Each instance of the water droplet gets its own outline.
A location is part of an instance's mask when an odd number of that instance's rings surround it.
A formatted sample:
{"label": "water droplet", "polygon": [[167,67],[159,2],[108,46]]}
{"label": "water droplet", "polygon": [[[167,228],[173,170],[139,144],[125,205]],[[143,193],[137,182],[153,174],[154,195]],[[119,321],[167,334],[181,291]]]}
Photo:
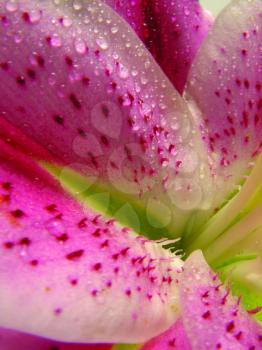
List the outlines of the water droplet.
{"label": "water droplet", "polygon": [[96,42],[102,50],[104,50],[108,49],[108,44],[105,38],[100,37],[100,38],[97,39]]}
{"label": "water droplet", "polygon": [[77,53],[81,54],[85,54],[86,50],[86,46],[84,41],[81,39],[77,39],[75,42],[75,48]]}
{"label": "water droplet", "polygon": [[70,17],[66,16],[65,15],[62,21],[63,26],[66,27],[70,27],[72,24],[72,19],[71,21]]}
{"label": "water droplet", "polygon": [[148,79],[144,76],[142,76],[141,78],[141,82],[144,86],[145,85],[148,83]]}
{"label": "water droplet", "polygon": [[184,9],[184,14],[187,16],[191,15],[190,14],[190,12],[188,8],[186,6]]}
{"label": "water droplet", "polygon": [[81,0],[74,0],[73,5],[74,10],[78,11],[81,10],[83,5]]}
{"label": "water droplet", "polygon": [[62,220],[61,219],[53,218],[45,222],[45,227],[51,235],[57,238],[59,237],[66,232],[65,227]]}
{"label": "water droplet", "polygon": [[21,32],[17,32],[16,34],[15,32],[14,39],[15,43],[19,44],[20,43],[22,42],[23,38],[22,33]]}
{"label": "water droplet", "polygon": [[148,60],[144,63],[145,69],[149,69],[150,65],[151,67],[151,62]]}
{"label": "water droplet", "polygon": [[196,208],[200,205],[202,198],[202,190],[198,183],[196,182],[192,179],[176,178],[171,186],[169,186],[169,190],[168,192],[171,199],[174,204],[180,209],[188,211],[188,210],[192,210]]}
{"label": "water droplet", "polygon": [[50,44],[52,45],[50,46],[57,47],[61,47],[62,43],[62,42],[59,36],[55,35],[51,38]]}
{"label": "water droplet", "polygon": [[42,13],[40,12],[42,11],[37,10],[33,10],[30,14],[30,22],[34,24],[34,23],[38,23],[40,21]]}
{"label": "water droplet", "polygon": [[52,72],[49,77],[48,80],[49,85],[54,86],[56,83],[56,76],[55,72]]}
{"label": "water droplet", "polygon": [[14,12],[18,9],[18,5],[17,0],[9,0],[6,4],[6,10],[10,12]]}
{"label": "water droplet", "polygon": [[112,34],[116,34],[119,30],[120,29],[116,26],[113,26],[111,29]]}
{"label": "water droplet", "polygon": [[178,152],[176,158],[176,162],[179,162],[178,170],[180,173],[189,174],[194,172],[198,166],[199,164],[199,160],[198,155],[195,150],[191,149],[190,147],[184,146]]}
{"label": "water droplet", "polygon": [[119,64],[119,77],[123,79],[127,79],[129,76],[129,72],[128,68],[121,64]]}
{"label": "water droplet", "polygon": [[136,76],[138,75],[138,71],[134,69],[131,71],[131,75],[135,77]]}

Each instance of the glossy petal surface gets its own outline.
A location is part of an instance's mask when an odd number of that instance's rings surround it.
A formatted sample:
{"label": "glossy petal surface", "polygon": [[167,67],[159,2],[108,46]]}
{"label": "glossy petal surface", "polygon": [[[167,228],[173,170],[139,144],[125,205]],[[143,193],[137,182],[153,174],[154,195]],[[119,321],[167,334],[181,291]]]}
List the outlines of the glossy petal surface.
{"label": "glossy petal surface", "polygon": [[258,0],[245,1],[235,0],[220,15],[199,52],[189,75],[189,81],[187,89],[187,97],[192,98],[194,106],[198,108],[203,120],[203,130],[207,129],[206,140],[209,145],[210,151],[214,153],[217,158],[217,169],[214,173],[221,174],[223,185],[227,192],[232,190],[232,183],[238,183],[248,167],[249,163],[261,151],[262,133],[262,82],[261,78],[262,66],[262,23],[261,19],[262,13],[262,2]]}
{"label": "glossy petal surface", "polygon": [[112,345],[96,345],[76,344],[72,344],[62,343],[33,336],[10,330],[0,329],[0,346],[1,350],[110,350]]}
{"label": "glossy petal surface", "polygon": [[181,262],[158,245],[135,235],[124,228],[117,227],[113,221],[102,218],[66,197],[55,182],[47,175],[24,157],[17,154],[1,141],[0,195],[0,322],[2,326],[65,341],[78,342],[142,342],[163,331],[175,320],[178,307],[176,275]]}
{"label": "glossy petal surface", "polygon": [[183,321],[187,335],[192,345],[192,349],[198,350],[213,349],[241,350],[244,349],[260,349],[262,342],[262,329],[251,317],[247,312],[243,310],[239,304],[239,300],[231,296],[229,291],[223,286],[208,266],[200,252],[194,252],[187,260],[184,266],[183,278],[181,279],[180,292],[182,307]]}
{"label": "glossy petal surface", "polygon": [[126,19],[143,41],[174,85],[179,92],[182,93],[186,82],[189,69],[202,42],[211,26],[212,22],[211,16],[204,12],[197,0],[174,0],[176,1],[163,0],[159,1],[141,0],[130,1],[126,0],[106,0],[104,1],[117,11],[122,17]]}
{"label": "glossy petal surface", "polygon": [[193,209],[206,207],[205,201],[210,198],[208,162],[206,152],[203,148],[197,126],[185,102],[179,95],[165,76],[148,51],[126,22],[105,4],[99,1],[94,1],[90,4],[83,1],[70,1],[62,2],[58,5],[51,1],[18,0],[15,4],[9,1],[2,1],[0,5],[1,20],[0,29],[0,44],[2,48],[0,56],[0,115],[63,161],[63,164],[69,165],[103,182],[128,196],[135,198],[149,208],[159,212],[159,207],[171,212],[172,233],[179,235],[180,222],[187,219],[187,213]]}

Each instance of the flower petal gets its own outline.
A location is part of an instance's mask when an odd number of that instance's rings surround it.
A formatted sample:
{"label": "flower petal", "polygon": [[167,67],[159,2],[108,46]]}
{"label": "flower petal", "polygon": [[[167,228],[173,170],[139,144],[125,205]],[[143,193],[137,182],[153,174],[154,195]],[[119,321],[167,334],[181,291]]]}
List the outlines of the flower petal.
{"label": "flower petal", "polygon": [[238,300],[232,297],[229,292],[220,282],[210,269],[204,259],[202,253],[198,251],[190,256],[185,263],[184,267],[184,271],[180,280],[180,292],[182,307],[183,322],[188,336],[192,344],[192,349],[202,350],[208,349],[225,349],[229,350],[256,349],[260,349],[262,342],[262,328],[241,307]]}
{"label": "flower petal", "polygon": [[208,135],[206,139],[210,149],[217,156],[217,166],[216,175],[221,177],[221,195],[232,191],[232,184],[238,184],[243,175],[247,171],[249,164],[260,151],[262,143],[262,81],[261,77],[262,67],[262,2],[258,0],[244,1],[234,0],[219,16],[197,56],[189,75],[189,80],[187,90],[187,97],[192,100],[194,107],[199,109],[199,113],[203,116],[203,130],[206,129]]}
{"label": "flower petal", "polygon": [[64,195],[56,183],[45,173],[23,156],[17,154],[1,141],[0,160],[0,322],[1,326],[65,341],[78,342],[142,342],[160,333],[169,327],[176,318],[178,304],[177,297],[176,274],[181,265],[180,260],[157,244],[135,235],[124,228],[119,227],[111,220],[105,220],[89,210],[82,207]]}
{"label": "flower petal", "polygon": [[211,26],[212,22],[211,16],[203,11],[199,3],[194,0],[177,0],[173,1],[165,0],[158,1],[142,0],[136,0],[131,2],[128,0],[105,0],[105,2],[118,12],[121,16],[127,20],[145,44],[179,92],[182,93],[187,79],[188,72],[197,51]]}
{"label": "flower petal", "polygon": [[161,335],[149,341],[141,350],[171,350],[175,349],[182,350],[192,350],[192,348],[189,340],[185,331],[182,319],[180,317],[173,326]]}
{"label": "flower petal", "polygon": [[112,345],[96,345],[80,344],[76,344],[62,343],[22,333],[15,331],[5,329],[1,328],[0,331],[0,340],[1,350],[110,350]]}
{"label": "flower petal", "polygon": [[0,44],[2,48],[0,55],[0,115],[70,166],[79,165],[83,173],[93,176],[128,196],[140,201],[144,199],[155,212],[159,212],[158,207],[166,207],[173,212],[171,232],[178,236],[191,210],[205,206],[206,197],[211,198],[208,184],[207,155],[203,148],[198,129],[184,100],[180,97],[147,50],[125,21],[120,18],[112,9],[99,1],[93,1],[91,5],[80,0],[63,2],[23,0],[14,2],[2,1],[0,5],[1,20],[0,29]]}

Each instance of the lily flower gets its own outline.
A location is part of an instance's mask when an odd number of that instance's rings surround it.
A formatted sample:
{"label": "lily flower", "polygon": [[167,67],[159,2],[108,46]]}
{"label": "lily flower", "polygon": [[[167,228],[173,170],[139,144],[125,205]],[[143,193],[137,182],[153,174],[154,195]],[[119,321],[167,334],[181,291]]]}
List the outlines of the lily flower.
{"label": "lily flower", "polygon": [[245,278],[259,289],[258,281],[261,274],[261,202],[260,197],[262,105],[262,2],[258,0],[233,0],[214,23],[195,0],[171,1],[77,0],[0,0],[0,302],[0,350],[76,350],[109,349],[111,345],[89,345],[94,343],[115,344],[138,344],[144,350],[167,349],[260,349],[262,341],[261,325],[253,316],[259,314],[259,303],[251,311],[247,302],[234,297],[212,269],[223,272],[220,278],[243,282]]}

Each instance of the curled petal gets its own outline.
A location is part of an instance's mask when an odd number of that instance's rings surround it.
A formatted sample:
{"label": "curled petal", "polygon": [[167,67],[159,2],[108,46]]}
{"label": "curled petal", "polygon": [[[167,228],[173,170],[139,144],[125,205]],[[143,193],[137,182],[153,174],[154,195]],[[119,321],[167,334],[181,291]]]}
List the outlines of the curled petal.
{"label": "curled petal", "polygon": [[262,342],[262,328],[248,313],[241,308],[239,301],[231,296],[229,291],[222,285],[218,279],[210,269],[200,251],[196,251],[187,259],[183,267],[183,272],[180,276],[180,292],[182,316],[171,328],[161,335],[148,342],[141,350],[167,350],[171,349],[186,350],[225,349],[229,350],[260,349]]}
{"label": "curled petal", "polygon": [[181,265],[180,260],[157,244],[146,240],[116,225],[113,221],[103,218],[66,197],[49,175],[42,171],[23,156],[17,154],[1,141],[0,166],[0,321],[1,326],[64,341],[75,342],[141,342],[155,336],[169,327],[176,318],[178,304],[176,274]]}
{"label": "curled petal", "polygon": [[205,350],[206,348],[215,349],[239,350],[246,349],[257,349],[261,348],[262,340],[262,328],[248,313],[241,308],[239,300],[231,296],[229,291],[221,284],[217,277],[210,269],[203,257],[202,253],[197,251],[188,258],[184,266],[183,276],[180,281],[180,294],[182,306],[183,323],[188,337],[192,345],[192,349],[201,350]]}
{"label": "curled petal", "polygon": [[214,174],[221,178],[221,195],[223,196],[232,190],[232,184],[238,184],[254,159],[260,153],[262,144],[262,81],[261,77],[262,67],[262,23],[261,19],[262,13],[262,3],[258,0],[245,1],[235,0],[223,11],[216,21],[205,42],[199,51],[190,73],[186,93],[187,98],[192,99],[192,104],[202,116],[202,129],[207,131],[205,138],[211,152],[216,155],[216,168]]}
{"label": "curled petal", "polygon": [[200,46],[212,24],[212,20],[211,16],[204,12],[198,1],[193,0],[177,0],[173,1],[163,0],[159,1],[141,0],[130,1],[126,0],[106,0],[104,1],[117,11],[122,17],[126,19],[143,41],[174,85],[179,92],[182,93],[187,79],[188,72]]}

